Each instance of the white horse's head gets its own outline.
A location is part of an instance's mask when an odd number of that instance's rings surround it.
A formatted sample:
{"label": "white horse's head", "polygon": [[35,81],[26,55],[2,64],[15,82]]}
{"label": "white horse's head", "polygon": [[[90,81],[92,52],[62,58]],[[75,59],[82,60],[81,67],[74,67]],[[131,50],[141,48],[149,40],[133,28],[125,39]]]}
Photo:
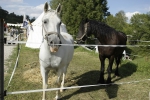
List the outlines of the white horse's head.
{"label": "white horse's head", "polygon": [[59,44],[61,43],[60,36],[59,38],[60,31],[61,19],[59,17],[60,12],[60,8],[61,8],[59,4],[56,10],[52,10],[48,3],[46,2],[44,6],[44,14],[42,19],[42,23],[43,31],[44,39],[46,39],[49,47],[50,47],[50,51],[53,52],[57,52],[57,51],[59,47],[59,45],[55,45],[55,44]]}
{"label": "white horse's head", "polygon": [[60,30],[61,20],[59,16],[61,11],[61,5],[59,4],[57,8],[55,9],[57,10],[52,10],[48,3],[46,2],[44,6],[44,15],[42,19],[42,26],[45,32],[44,36],[45,35],[51,33],[55,33],[60,34]]}

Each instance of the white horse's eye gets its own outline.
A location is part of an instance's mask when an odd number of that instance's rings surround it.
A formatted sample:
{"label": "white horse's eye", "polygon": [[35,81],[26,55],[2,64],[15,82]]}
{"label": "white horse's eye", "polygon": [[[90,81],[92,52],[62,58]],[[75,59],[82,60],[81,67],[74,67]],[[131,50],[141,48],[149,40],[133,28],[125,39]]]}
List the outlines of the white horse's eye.
{"label": "white horse's eye", "polygon": [[52,40],[50,43],[51,44],[53,44]]}
{"label": "white horse's eye", "polygon": [[46,22],[48,21],[44,21],[44,24],[48,23]]}

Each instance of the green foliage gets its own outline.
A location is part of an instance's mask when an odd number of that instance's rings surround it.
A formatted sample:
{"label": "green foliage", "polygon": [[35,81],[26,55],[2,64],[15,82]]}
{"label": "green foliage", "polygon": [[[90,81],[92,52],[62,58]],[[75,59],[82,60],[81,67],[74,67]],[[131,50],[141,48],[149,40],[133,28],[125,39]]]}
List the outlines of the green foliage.
{"label": "green foliage", "polygon": [[[5,10],[0,7],[0,18],[3,18],[4,19],[6,23],[14,23],[15,24],[24,22],[23,21],[23,15],[17,15],[13,12],[11,13],[7,13],[9,12]],[[30,19],[30,22],[32,22],[36,19],[35,18],[34,16],[31,20],[28,14],[26,17],[29,21]]]}
{"label": "green foliage", "polygon": [[5,20],[7,24],[8,23],[14,23],[15,24],[24,22],[23,21],[23,16],[21,15],[22,16],[16,15],[13,11],[13,13],[8,14]]}
{"label": "green foliage", "polygon": [[133,34],[131,35],[135,36],[133,37],[139,40],[149,40],[150,36],[150,26],[149,28],[150,24],[150,15],[148,14],[135,14],[131,19],[131,24],[133,28]]}
{"label": "green foliage", "polygon": [[50,5],[52,9],[56,9],[59,3],[63,4],[62,3],[62,0],[50,0]]}
{"label": "green foliage", "polygon": [[107,4],[107,0],[62,0],[64,1],[60,0],[51,0],[50,3],[53,9],[55,9],[57,7],[58,3],[61,3],[63,7],[62,8],[62,20],[66,25],[69,33],[73,35],[76,35],[77,34],[79,25],[81,20],[86,18],[93,19],[101,21],[103,21],[105,17],[109,15]]}
{"label": "green foliage", "polygon": [[[150,35],[150,13],[144,14],[136,14],[132,16],[130,22],[127,21],[127,17],[125,15],[124,11],[119,11],[115,16],[111,15],[106,18],[106,20],[105,20],[108,25],[119,31],[121,31],[128,35],[130,35],[133,37],[128,37],[128,44],[145,45],[149,45],[150,44],[145,42],[129,41],[132,40],[138,40],[149,41]],[[130,48],[133,54],[134,53],[139,54],[144,54],[142,53],[147,54],[149,51],[150,47],[144,47],[143,45],[142,49],[141,47],[137,48]]]}
{"label": "green foliage", "polygon": [[8,14],[8,11],[5,10],[0,7],[0,18],[1,18],[5,19]]}
{"label": "green foliage", "polygon": [[[132,36],[131,40],[138,40],[145,41],[149,41],[150,35],[150,26],[149,28],[150,24],[150,14],[148,13],[146,14],[136,14],[132,16],[130,22],[131,20],[130,24],[132,28],[131,36],[132,34],[133,38]],[[142,53],[147,54],[148,54],[150,49],[150,47],[148,46],[146,47],[141,47],[136,50],[137,49],[133,48],[133,51],[136,51],[140,54],[144,54]],[[136,41],[134,42],[130,42],[130,44],[145,45],[149,45],[149,43],[147,42],[140,42]]]}
{"label": "green foliage", "polygon": [[115,16],[111,15],[106,18],[106,20],[105,20],[108,25],[112,27],[118,31],[120,31],[126,33],[127,30],[126,30],[128,26],[127,21],[127,17],[125,16],[125,12],[123,11],[119,11],[118,14],[117,12]]}
{"label": "green foliage", "polygon": [[36,19],[34,16],[30,21],[31,23],[35,21]]}

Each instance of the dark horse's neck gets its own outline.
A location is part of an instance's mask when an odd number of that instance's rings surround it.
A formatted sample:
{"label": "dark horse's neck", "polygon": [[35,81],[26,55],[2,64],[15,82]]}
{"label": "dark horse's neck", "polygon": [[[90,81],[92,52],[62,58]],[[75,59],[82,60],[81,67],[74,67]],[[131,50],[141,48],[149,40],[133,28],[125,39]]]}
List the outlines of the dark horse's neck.
{"label": "dark horse's neck", "polygon": [[115,35],[112,35],[116,33],[114,29],[105,24],[94,20],[90,20],[89,23],[90,24],[89,27],[90,27],[90,31],[88,31],[96,37],[94,38],[97,38],[101,44],[108,44],[106,42],[111,39],[113,39],[111,38]]}

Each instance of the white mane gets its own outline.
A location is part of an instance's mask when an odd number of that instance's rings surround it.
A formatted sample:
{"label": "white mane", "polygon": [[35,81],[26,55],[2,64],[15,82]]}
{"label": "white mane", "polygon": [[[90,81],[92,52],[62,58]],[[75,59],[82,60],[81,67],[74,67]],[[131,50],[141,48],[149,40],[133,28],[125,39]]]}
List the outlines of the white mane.
{"label": "white mane", "polygon": [[63,32],[64,32],[68,33],[66,27],[67,26],[63,23],[61,23],[60,31]]}

